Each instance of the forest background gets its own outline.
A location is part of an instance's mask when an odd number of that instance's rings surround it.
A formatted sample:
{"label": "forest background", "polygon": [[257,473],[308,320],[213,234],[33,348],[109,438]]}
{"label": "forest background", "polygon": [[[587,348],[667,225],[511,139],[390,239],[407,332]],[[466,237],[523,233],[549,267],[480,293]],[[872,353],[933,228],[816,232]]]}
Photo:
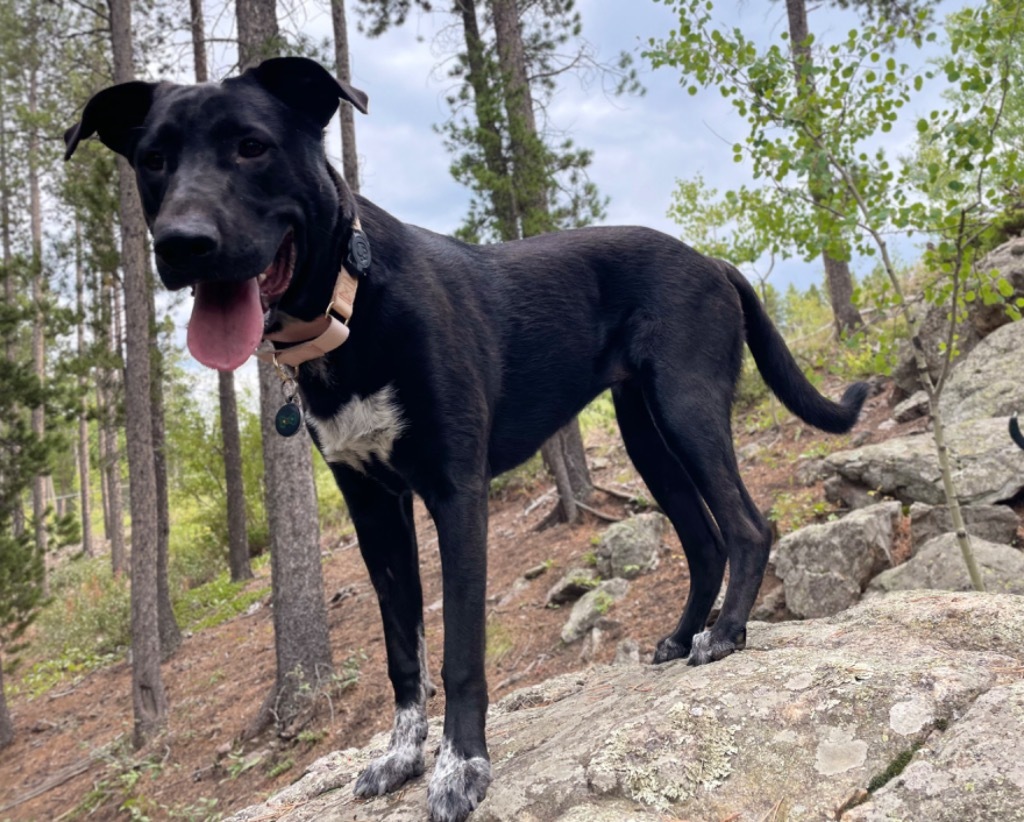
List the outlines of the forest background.
{"label": "forest background", "polygon": [[[64,165],[62,134],[97,90],[130,77],[217,80],[274,53],[314,55],[370,94],[372,116],[328,128],[328,150],[354,186],[402,219],[473,241],[495,241],[592,223],[635,223],[658,227],[746,267],[787,338],[806,349],[808,370],[848,377],[887,372],[899,338],[908,334],[902,286],[959,312],[967,301],[1005,299],[1005,285],[977,266],[986,251],[1021,228],[1021,4],[1010,0],[925,2],[739,3],[495,0],[430,6],[421,0],[364,0],[346,5],[175,2],[43,3],[36,0],[1,0],[0,5],[0,277],[4,289],[0,334],[0,748],[16,733],[4,695],[42,692],[72,673],[108,665],[132,647],[135,744],[142,747],[167,721],[159,669],[189,632],[243,610],[266,591],[239,588],[268,549],[272,558],[278,678],[247,733],[291,725],[303,709],[300,684],[330,687],[346,669],[330,657],[323,613],[289,618],[283,603],[321,598],[320,529],[344,534],[349,525],[326,466],[299,437],[286,455],[266,427],[274,384],[244,369],[237,380],[198,369],[182,352],[187,300],[158,290],[131,191],[130,171],[93,140]],[[569,509],[593,491],[570,430],[545,457]],[[309,483],[314,530],[293,536],[284,525],[304,517],[266,505],[276,484]],[[763,402],[763,390],[752,377],[741,386],[741,404]],[[835,266],[848,268],[846,292],[833,290]],[[301,663],[284,659],[282,647],[309,651]]]}

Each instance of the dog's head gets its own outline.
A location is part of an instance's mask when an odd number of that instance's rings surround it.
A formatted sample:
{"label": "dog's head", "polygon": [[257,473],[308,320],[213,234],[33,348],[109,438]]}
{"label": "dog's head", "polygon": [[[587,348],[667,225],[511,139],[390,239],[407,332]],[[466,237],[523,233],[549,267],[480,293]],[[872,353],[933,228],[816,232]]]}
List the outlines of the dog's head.
{"label": "dog's head", "polygon": [[96,133],[104,144],[127,159],[134,169],[145,216],[152,234],[159,275],[168,289],[194,287],[195,299],[188,337],[190,351],[199,361],[213,368],[232,371],[246,360],[262,336],[265,311],[276,306],[299,319],[311,319],[325,310],[341,260],[341,248],[354,212],[351,194],[332,179],[323,150],[323,130],[344,98],[365,114],[368,97],[362,92],[340,82],[318,64],[303,58],[274,58],[220,84],[183,86],[166,83],[129,82],[102,90],[87,103],[80,122],[65,133],[68,160],[81,140]]}

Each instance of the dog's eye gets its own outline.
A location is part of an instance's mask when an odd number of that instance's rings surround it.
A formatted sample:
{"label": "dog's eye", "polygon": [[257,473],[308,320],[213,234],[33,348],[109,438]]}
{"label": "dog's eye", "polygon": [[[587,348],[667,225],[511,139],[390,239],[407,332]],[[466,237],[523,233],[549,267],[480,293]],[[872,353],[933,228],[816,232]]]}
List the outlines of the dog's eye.
{"label": "dog's eye", "polygon": [[151,171],[159,171],[163,170],[165,163],[165,159],[163,154],[157,151],[147,151],[142,158],[142,165],[147,169]]}
{"label": "dog's eye", "polygon": [[240,142],[238,150],[240,156],[244,158],[255,158],[260,156],[266,152],[267,146],[258,140],[253,138],[246,138]]}

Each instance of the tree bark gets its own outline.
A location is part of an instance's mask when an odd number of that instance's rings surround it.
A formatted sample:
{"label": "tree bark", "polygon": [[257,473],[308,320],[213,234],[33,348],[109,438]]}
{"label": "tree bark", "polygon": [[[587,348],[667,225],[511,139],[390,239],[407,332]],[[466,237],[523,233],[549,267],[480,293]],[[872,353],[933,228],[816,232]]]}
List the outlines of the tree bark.
{"label": "tree bark", "polygon": [[243,476],[242,453],[233,372],[218,372],[219,403],[226,485],[228,534],[229,538],[229,565],[232,582],[253,578],[251,570]]}
{"label": "tree bark", "polygon": [[[90,491],[91,480],[89,438],[89,430],[87,414],[88,375],[83,370],[78,379],[78,386],[80,397],[78,424],[78,461],[80,492],[80,507],[82,526],[82,550],[88,556],[93,556],[94,552],[91,517],[92,513]],[[86,355],[85,324],[85,275],[81,249],[81,227],[76,219],[75,229],[76,241],[75,267],[76,271],[76,306],[78,314],[77,327],[77,354],[84,363]]]}
{"label": "tree bark", "polygon": [[[865,326],[863,320],[853,301],[854,289],[852,275],[847,261],[836,259],[824,250],[822,258],[837,338],[853,332]],[[805,0],[786,0],[787,13],[793,62],[798,91],[805,85],[813,89],[813,76],[811,72],[813,61],[809,43],[809,32]],[[811,185],[808,193],[817,204],[825,200],[821,192]]]}
{"label": "tree bark", "polygon": [[[496,180],[507,181],[510,175],[503,149],[501,132],[498,124],[500,101],[497,90],[491,87],[483,39],[480,34],[475,0],[456,0],[456,7],[461,16],[467,53],[467,79],[473,90],[475,111],[486,167]],[[504,241],[518,239],[520,235],[512,187],[503,185],[490,190],[491,206],[498,236]]]}
{"label": "tree bark", "polygon": [[151,403],[154,471],[157,497],[157,560],[158,620],[162,658],[166,660],[181,646],[182,636],[172,606],[169,584],[169,547],[170,525],[169,495],[167,478],[165,410],[163,384],[163,354],[159,346],[153,279],[148,245],[143,234],[145,253],[145,276],[149,321],[151,377]]}
{"label": "tree bark", "polygon": [[[273,610],[277,667],[276,684],[246,734],[250,734],[272,720],[280,730],[290,727],[333,670],[324,599],[316,492],[313,478],[311,444],[305,430],[288,439],[277,434],[273,421],[281,402],[281,384],[273,365],[259,362],[262,444],[264,461],[266,504],[270,531]],[[275,0],[237,0],[240,62],[244,69],[275,51],[280,38],[277,25]]]}
{"label": "tree bark", "polygon": [[[149,291],[147,280],[145,225],[132,170],[122,157],[117,158],[125,297],[126,364],[125,407],[132,526],[131,579],[132,664],[132,689],[134,716],[133,745],[141,748],[166,724],[168,708],[160,667],[161,653],[159,624],[158,541],[159,521],[152,418]],[[115,82],[128,82],[134,78],[130,0],[109,0],[110,20]]]}
{"label": "tree bark", "polygon": [[0,750],[2,750],[11,744],[14,739],[14,728],[12,718],[10,714],[6,699],[3,678],[3,660],[0,656]]}
{"label": "tree bark", "polygon": [[120,324],[118,318],[120,310],[113,273],[107,273],[101,286],[103,315],[98,328],[111,362],[102,366],[97,383],[97,400],[101,438],[101,456],[105,490],[105,532],[110,544],[112,574],[119,575],[125,571],[126,561],[123,491],[121,479],[121,464],[117,420],[117,413],[123,381],[121,368],[116,365],[121,357]]}
{"label": "tree bark", "polygon": [[[40,136],[38,127],[35,123],[38,110],[38,68],[34,65],[29,72],[29,90],[28,105],[33,124],[29,132],[28,153],[28,174],[30,210],[31,268],[31,291],[33,307],[32,342],[33,371],[41,386],[45,383],[45,313],[46,287],[42,256],[41,189],[39,175]],[[40,474],[34,478],[32,486],[32,501],[36,548],[41,556],[45,556],[48,545],[46,518],[48,503],[46,475]],[[45,407],[41,404],[31,410],[31,427],[33,434],[39,441],[45,436]],[[45,576],[43,583],[44,593],[49,592]]]}
{"label": "tree bark", "polygon": [[259,362],[261,423],[267,499],[266,504],[271,543],[271,573],[277,673],[275,688],[257,719],[256,727],[272,719],[280,730],[289,727],[306,706],[303,699],[304,684],[316,690],[328,680],[333,667],[324,597],[315,485],[313,481],[311,442],[303,429],[291,438],[282,437],[275,431],[274,418],[281,403],[280,380],[272,365]]}
{"label": "tree bark", "polygon": [[[517,0],[491,0],[497,50],[509,128],[514,183],[512,187],[521,235],[526,238],[552,229],[548,199],[548,180],[541,155],[543,148],[538,134],[525,57]],[[573,419],[542,448],[542,457],[548,470],[555,479],[559,495],[559,520],[572,523],[578,518],[578,502],[588,502],[593,490],[587,466],[578,419]]]}
{"label": "tree bark", "polygon": [[[342,148],[343,176],[352,192],[358,195],[359,189],[358,159],[354,115],[354,108],[350,102],[342,100],[340,104],[339,114]],[[336,74],[339,80],[347,84],[351,84],[351,73],[349,45],[344,0],[331,0],[331,8],[335,45]]]}
{"label": "tree bark", "polygon": [[[13,268],[13,253],[11,231],[11,198],[8,156],[7,102],[3,83],[0,81],[0,241],[4,274],[4,298],[7,305],[15,304],[17,289]],[[23,510],[20,501],[13,506],[12,517],[12,529],[16,537],[24,532],[25,527]],[[8,363],[14,364],[17,360],[17,353],[14,341],[9,336],[5,343],[4,355]]]}

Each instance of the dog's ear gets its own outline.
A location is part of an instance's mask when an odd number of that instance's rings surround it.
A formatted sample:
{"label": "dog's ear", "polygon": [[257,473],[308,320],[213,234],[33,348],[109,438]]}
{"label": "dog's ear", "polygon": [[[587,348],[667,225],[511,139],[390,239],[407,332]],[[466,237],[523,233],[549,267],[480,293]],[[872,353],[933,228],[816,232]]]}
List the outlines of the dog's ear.
{"label": "dog's ear", "polygon": [[70,159],[81,140],[98,133],[100,140],[110,149],[129,158],[136,136],[152,105],[154,92],[159,84],[137,81],[133,81],[106,88],[92,97],[85,107],[80,121],[65,132],[64,139],[66,147],[65,160]]}
{"label": "dog's ear", "polygon": [[322,128],[328,124],[338,107],[340,98],[346,100],[363,113],[367,113],[368,97],[364,92],[338,80],[318,63],[310,59],[297,57],[283,57],[265,60],[255,68],[247,70],[243,76],[249,75],[268,91],[287,105],[306,113]]}

